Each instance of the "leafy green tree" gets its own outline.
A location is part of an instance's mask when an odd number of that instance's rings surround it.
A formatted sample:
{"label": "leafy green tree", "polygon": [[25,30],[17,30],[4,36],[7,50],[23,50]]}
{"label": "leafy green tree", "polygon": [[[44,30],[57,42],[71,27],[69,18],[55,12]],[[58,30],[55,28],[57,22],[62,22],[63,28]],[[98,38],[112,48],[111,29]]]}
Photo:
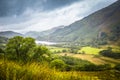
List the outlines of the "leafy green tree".
{"label": "leafy green tree", "polygon": [[29,37],[25,38],[19,36],[15,36],[17,37],[14,37],[10,39],[9,40],[6,46],[6,49],[5,50],[7,54],[10,58],[20,60],[21,59],[25,61],[27,60],[28,56],[28,54],[29,50],[33,48],[34,46],[35,48],[36,43],[35,45],[35,40],[32,38],[27,38]]}
{"label": "leafy green tree", "polygon": [[32,60],[33,59],[39,61],[47,60],[48,59],[49,61],[51,53],[48,49],[49,48],[47,48],[44,46],[37,46],[33,49],[32,53],[33,52]]}
{"label": "leafy green tree", "polygon": [[22,57],[25,61],[28,57],[29,53],[28,52],[36,46],[35,40],[33,38],[27,37],[28,38],[24,38],[22,43],[21,50]]}

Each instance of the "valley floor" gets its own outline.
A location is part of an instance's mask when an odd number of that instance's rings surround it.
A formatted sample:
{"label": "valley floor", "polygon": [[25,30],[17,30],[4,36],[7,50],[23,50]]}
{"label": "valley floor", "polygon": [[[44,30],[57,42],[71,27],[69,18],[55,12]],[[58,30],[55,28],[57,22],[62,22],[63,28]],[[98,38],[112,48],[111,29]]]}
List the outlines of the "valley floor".
{"label": "valley floor", "polygon": [[111,64],[113,67],[115,64],[119,64],[120,63],[120,59],[115,59],[107,57],[97,55],[87,54],[80,54],[66,53],[58,53],[57,55],[63,56],[67,55],[65,56],[69,56],[81,59],[90,61],[91,62],[97,65],[104,64]]}

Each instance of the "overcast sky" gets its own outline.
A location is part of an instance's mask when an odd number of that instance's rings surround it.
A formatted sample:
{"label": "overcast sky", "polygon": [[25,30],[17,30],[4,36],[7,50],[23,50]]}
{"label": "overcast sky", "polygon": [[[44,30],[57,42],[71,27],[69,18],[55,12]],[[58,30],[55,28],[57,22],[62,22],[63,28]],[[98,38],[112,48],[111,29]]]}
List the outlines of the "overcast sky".
{"label": "overcast sky", "polygon": [[87,16],[92,13],[109,5],[113,3],[118,0],[0,0],[0,31],[5,31],[9,30],[19,32],[24,33],[28,31],[41,31],[45,30],[62,25],[68,25]]}

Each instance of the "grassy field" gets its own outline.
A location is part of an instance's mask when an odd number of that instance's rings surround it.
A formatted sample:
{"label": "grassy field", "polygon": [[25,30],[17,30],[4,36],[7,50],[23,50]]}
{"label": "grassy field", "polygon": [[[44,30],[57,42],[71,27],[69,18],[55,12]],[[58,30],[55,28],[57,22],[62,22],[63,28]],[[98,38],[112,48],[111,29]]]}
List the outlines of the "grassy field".
{"label": "grassy field", "polygon": [[104,50],[102,49],[90,47],[83,47],[77,52],[83,53],[84,52],[86,54],[91,54],[98,55],[101,50]]}
{"label": "grassy field", "polygon": [[97,65],[106,64],[111,64],[111,66],[115,66],[113,65],[120,63],[120,59],[115,59],[101,56],[97,56],[89,54],[80,54],[66,53],[60,53],[55,55],[65,56],[65,55],[77,58],[90,61],[91,62]]}
{"label": "grassy field", "polygon": [[106,49],[109,47],[111,47],[113,52],[115,52],[120,53],[120,46],[110,45],[104,45],[106,46],[101,46],[101,48]]}
{"label": "grassy field", "polygon": [[100,48],[89,47],[87,46],[88,47],[83,47],[79,50],[78,51],[79,53],[83,53],[83,52],[86,54],[76,54],[68,52],[63,53],[62,50],[69,50],[69,48],[64,48],[56,47],[48,46],[49,50],[53,52],[55,51],[57,51],[55,52],[60,51],[58,55],[57,53],[56,55],[65,56],[65,55],[77,58],[90,61],[91,62],[97,65],[104,64],[111,64],[113,66],[116,64],[120,63],[120,59],[115,59],[107,57],[100,56],[99,53],[99,52],[108,48],[109,47],[113,48],[112,49],[112,51],[116,52],[120,52],[120,47],[116,46],[103,46]]}
{"label": "grassy field", "polygon": [[62,52],[64,50],[68,50],[68,48],[64,48],[51,46],[47,46],[48,49],[52,52]]}
{"label": "grassy field", "polygon": [[72,71],[68,72],[62,72],[55,69],[50,69],[47,64],[44,63],[44,64],[33,62],[25,64],[22,64],[11,61],[5,61],[5,62],[2,60],[0,60],[0,80],[118,80],[120,79],[119,74],[119,72],[108,70],[110,71],[104,71],[88,72],[83,71],[81,72],[76,72]]}

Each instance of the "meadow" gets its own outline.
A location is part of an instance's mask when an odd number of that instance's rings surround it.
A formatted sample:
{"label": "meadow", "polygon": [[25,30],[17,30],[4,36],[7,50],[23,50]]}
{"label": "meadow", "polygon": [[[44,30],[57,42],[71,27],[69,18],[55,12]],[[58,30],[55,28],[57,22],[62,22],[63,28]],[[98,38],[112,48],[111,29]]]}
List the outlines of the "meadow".
{"label": "meadow", "polygon": [[98,55],[100,51],[104,50],[102,49],[91,47],[82,47],[78,52],[82,53],[83,52],[86,54],[91,54]]}

